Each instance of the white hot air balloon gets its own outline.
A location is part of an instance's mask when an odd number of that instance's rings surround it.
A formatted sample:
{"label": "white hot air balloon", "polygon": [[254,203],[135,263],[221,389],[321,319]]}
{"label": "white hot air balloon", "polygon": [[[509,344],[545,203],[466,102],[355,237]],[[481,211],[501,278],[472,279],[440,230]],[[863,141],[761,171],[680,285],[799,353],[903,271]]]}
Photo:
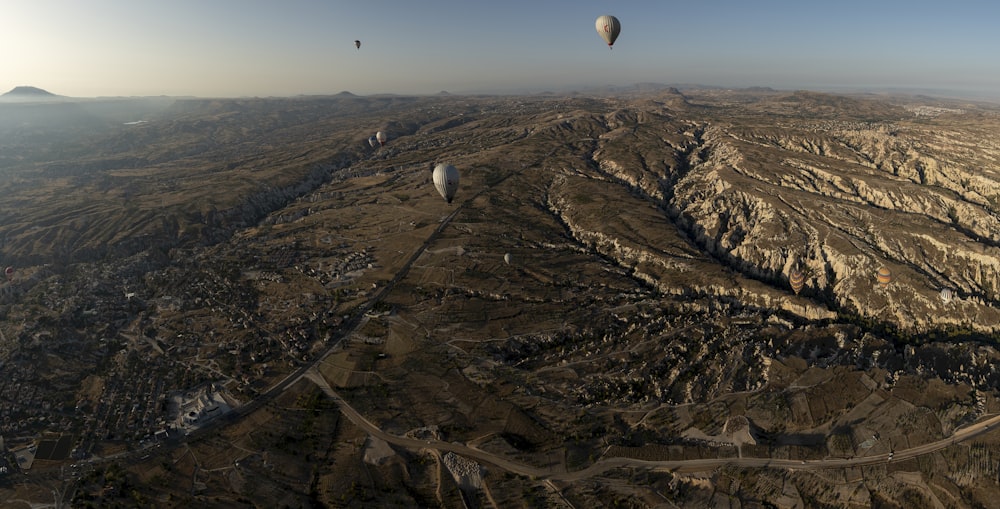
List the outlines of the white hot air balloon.
{"label": "white hot air balloon", "polygon": [[619,35],[621,26],[619,21],[616,17],[609,15],[602,15],[597,18],[596,23],[596,29],[599,34],[611,48],[618,36]]}
{"label": "white hot air balloon", "polygon": [[506,253],[503,258],[505,263],[508,265],[512,262],[511,261],[512,258],[510,253]]}
{"label": "white hot air balloon", "polygon": [[385,132],[383,131],[378,131],[376,134],[376,139],[380,145],[380,146],[384,146],[387,140],[387,136]]}
{"label": "white hot air balloon", "polygon": [[458,188],[459,178],[459,172],[455,167],[449,164],[439,164],[434,168],[433,175],[433,182],[435,187],[442,196],[446,199],[448,203],[452,202]]}
{"label": "white hot air balloon", "polygon": [[954,293],[952,289],[945,287],[940,292],[940,299],[946,304],[952,301],[954,297]]}

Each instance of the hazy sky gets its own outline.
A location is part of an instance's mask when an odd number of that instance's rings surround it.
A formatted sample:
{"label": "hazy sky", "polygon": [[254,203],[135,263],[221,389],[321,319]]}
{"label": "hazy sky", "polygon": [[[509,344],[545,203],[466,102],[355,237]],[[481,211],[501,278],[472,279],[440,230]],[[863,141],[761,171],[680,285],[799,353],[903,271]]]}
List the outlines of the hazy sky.
{"label": "hazy sky", "polygon": [[[384,1],[298,0],[28,0],[0,2],[0,93],[20,85],[36,86],[61,95],[82,97],[121,95],[259,96],[337,93],[346,89],[357,94],[461,92],[531,92],[644,82],[693,83],[731,87],[770,86],[775,88],[902,87],[970,90],[1000,95],[1000,2],[893,0],[818,2],[806,0],[653,0],[624,2],[573,0],[388,0]],[[619,17],[623,32],[610,52],[595,30],[594,21],[602,13]],[[353,48],[355,38],[363,41],[360,51]]]}

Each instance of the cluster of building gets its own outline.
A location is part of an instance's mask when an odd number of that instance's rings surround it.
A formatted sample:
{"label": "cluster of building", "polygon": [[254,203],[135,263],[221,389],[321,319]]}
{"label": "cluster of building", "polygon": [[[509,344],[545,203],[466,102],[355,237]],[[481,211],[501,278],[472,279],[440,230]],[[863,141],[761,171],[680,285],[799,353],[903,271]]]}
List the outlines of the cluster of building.
{"label": "cluster of building", "polygon": [[42,387],[30,382],[30,368],[26,363],[8,362],[0,364],[0,370],[4,375],[0,380],[0,436],[10,437],[17,436],[40,425],[47,426],[51,423],[60,423],[64,419],[54,412],[45,392]]}
{"label": "cluster of building", "polygon": [[[22,290],[19,300],[33,319],[13,328],[8,321],[0,330],[9,332],[0,344],[0,367],[5,375],[0,381],[0,437],[21,438],[25,444],[44,433],[56,432],[74,436],[73,459],[99,454],[101,443],[124,443],[136,448],[165,437],[170,431],[189,431],[264,391],[291,368],[309,359],[345,320],[336,313],[336,302],[360,297],[365,290],[350,285],[351,280],[374,267],[374,257],[366,250],[354,251],[345,245],[332,247],[322,262],[300,259],[295,250],[276,249],[270,255],[248,256],[236,271],[223,260],[192,254],[187,261],[151,270],[137,270],[143,280],[119,276],[127,282],[114,283],[115,271],[107,267],[85,266],[76,275],[84,284],[67,277],[45,278]],[[324,295],[302,294],[289,289],[299,277],[314,280],[329,291]]]}

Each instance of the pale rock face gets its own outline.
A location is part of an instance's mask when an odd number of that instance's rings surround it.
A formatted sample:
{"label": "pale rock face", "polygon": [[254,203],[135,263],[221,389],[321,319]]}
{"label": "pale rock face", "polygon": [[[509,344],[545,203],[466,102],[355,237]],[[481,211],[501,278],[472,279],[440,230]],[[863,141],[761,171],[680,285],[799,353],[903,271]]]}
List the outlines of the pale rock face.
{"label": "pale rock face", "polygon": [[[680,120],[669,111],[620,109],[603,118],[584,113],[566,113],[557,127],[532,136],[553,136],[573,149],[548,155],[531,184],[539,208],[557,220],[581,252],[596,253],[657,293],[683,301],[681,315],[703,313],[727,327],[741,320],[732,316],[736,308],[766,310],[765,325],[780,330],[798,330],[803,322],[854,317],[896,325],[906,335],[949,326],[990,331],[997,325],[997,237],[999,230],[988,183],[997,177],[991,168],[996,149],[986,141],[964,140],[976,149],[951,149],[940,133],[907,123],[782,122],[741,125],[741,121]],[[961,346],[935,345],[910,348],[906,360],[898,359],[884,340],[838,334],[826,343],[805,341],[758,349],[755,337],[744,343],[721,336],[700,337],[688,344],[671,339],[660,346],[665,362],[634,362],[620,374],[625,380],[637,373],[656,372],[647,392],[623,391],[637,405],[654,396],[669,404],[696,401],[734,390],[753,390],[768,383],[769,365],[793,355],[817,364],[845,362],[868,368],[903,361],[909,374],[945,373],[972,386],[986,386],[994,379],[991,368],[976,365]],[[610,375],[596,374],[565,390],[584,403],[597,403],[621,381]],[[684,359],[711,359],[710,375],[687,380]],[[805,274],[805,286],[798,296],[789,289],[788,276],[795,267]],[[742,358],[748,374],[734,386],[720,381],[734,378],[725,366],[739,365]],[[892,282],[883,288],[875,279],[882,266],[892,269]],[[955,298],[944,304],[938,293],[943,286],[955,289]],[[895,384],[900,374],[892,372],[871,384]],[[996,359],[996,351],[987,346],[979,359]],[[588,349],[584,359],[600,356]]]}
{"label": "pale rock face", "polygon": [[[655,143],[643,144],[641,130],[653,117],[617,110],[605,119],[610,131],[602,135],[592,157],[601,178],[622,185],[657,205],[672,222],[661,227],[679,230],[681,237],[739,274],[735,284],[684,279],[682,284],[710,294],[731,296],[784,309],[811,318],[831,316],[824,304],[889,321],[917,330],[944,325],[968,326],[985,331],[1000,331],[1000,315],[994,302],[1000,294],[1000,224],[997,162],[1000,151],[988,138],[976,139],[961,130],[938,130],[908,123],[825,121],[777,126],[742,126],[707,123],[681,130],[679,139],[664,135]],[[633,238],[616,234],[602,222],[588,222],[570,200],[552,199],[552,206],[579,240],[635,269],[637,275],[668,294],[681,292],[677,279],[662,276],[667,273],[697,271],[697,264],[678,259],[644,231]],[[811,297],[809,304],[787,303],[787,275],[797,263],[806,274],[805,295]],[[875,282],[875,272],[884,265],[893,271],[892,283],[883,288]],[[935,295],[944,286],[956,288],[958,298],[945,305]],[[750,280],[766,281],[770,286],[754,285]]]}

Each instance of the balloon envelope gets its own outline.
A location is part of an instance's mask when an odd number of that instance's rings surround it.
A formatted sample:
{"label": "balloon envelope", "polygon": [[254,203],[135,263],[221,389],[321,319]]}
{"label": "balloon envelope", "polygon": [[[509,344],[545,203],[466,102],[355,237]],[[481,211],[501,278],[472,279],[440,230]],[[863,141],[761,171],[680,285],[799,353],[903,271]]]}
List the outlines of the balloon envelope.
{"label": "balloon envelope", "polygon": [[504,262],[509,265],[511,261],[512,258],[510,253],[506,253],[504,256]]}
{"label": "balloon envelope", "polygon": [[804,274],[798,269],[793,269],[789,276],[789,281],[791,288],[796,295],[799,293],[804,286],[805,278]]}
{"label": "balloon envelope", "polygon": [[361,44],[361,41],[359,40],[355,40],[354,43],[357,49],[359,49]]}
{"label": "balloon envelope", "polygon": [[387,140],[387,136],[385,132],[383,131],[378,131],[376,134],[376,139],[380,145],[384,145]]}
{"label": "balloon envelope", "polygon": [[378,145],[378,141],[375,136],[373,136],[369,138],[368,141],[371,147],[375,147]]}
{"label": "balloon envelope", "polygon": [[892,278],[892,273],[890,269],[884,266],[878,269],[877,278],[878,284],[882,286],[887,286],[891,282]]}
{"label": "balloon envelope", "polygon": [[12,280],[15,271],[13,267],[11,266],[6,267],[6,268],[4,272],[8,280]]}
{"label": "balloon envelope", "polygon": [[596,23],[596,29],[599,34],[605,41],[609,47],[611,47],[619,35],[621,26],[619,21],[616,17],[608,15],[602,15],[597,18]]}
{"label": "balloon envelope", "polygon": [[952,289],[948,288],[943,288],[940,293],[940,297],[943,302],[948,304],[954,297],[954,293]]}
{"label": "balloon envelope", "polygon": [[455,167],[449,164],[439,164],[434,168],[433,175],[433,182],[435,187],[442,196],[446,199],[448,203],[451,203],[458,189],[459,177],[459,172]]}

